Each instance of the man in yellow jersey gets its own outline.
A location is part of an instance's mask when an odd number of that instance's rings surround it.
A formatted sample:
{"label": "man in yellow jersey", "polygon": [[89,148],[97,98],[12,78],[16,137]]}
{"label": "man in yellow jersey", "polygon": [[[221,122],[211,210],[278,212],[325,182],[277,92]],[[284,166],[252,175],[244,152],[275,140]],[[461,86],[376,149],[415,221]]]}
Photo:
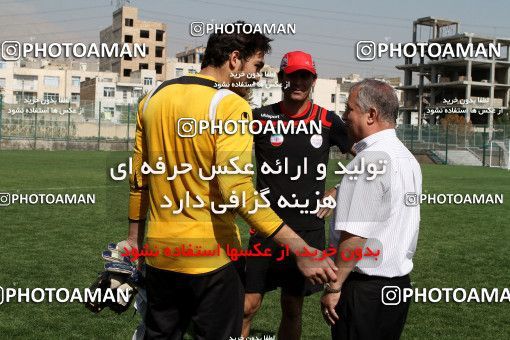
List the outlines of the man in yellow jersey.
{"label": "man in yellow jersey", "polygon": [[[228,134],[210,130],[196,134],[200,121],[218,123],[230,120],[251,120],[252,112],[248,104],[241,96],[246,95],[248,87],[238,86],[257,80],[250,76],[260,71],[264,64],[264,55],[270,51],[270,39],[259,33],[249,34],[235,32],[231,34],[212,34],[208,41],[200,73],[164,82],[141,101],[138,112],[133,161],[133,170],[130,177],[129,224],[128,244],[141,249],[145,235],[146,246],[153,253],[145,253],[147,302],[145,337],[149,339],[181,339],[192,321],[195,339],[226,339],[240,336],[243,316],[244,289],[239,274],[227,251],[240,247],[239,229],[234,222],[237,213],[261,235],[287,245],[295,253],[303,252],[305,246],[312,254],[317,249],[310,247],[269,208],[259,208],[260,195],[254,189],[251,175],[234,172],[234,162],[240,170],[251,162],[253,136],[238,129],[238,133]],[[320,253],[316,257],[296,256],[296,262],[303,275],[315,283],[324,283],[336,280],[336,268],[330,259],[319,261]],[[244,203],[231,208],[236,201]],[[219,89],[225,83],[229,89]],[[224,209],[218,209],[223,204]]]}

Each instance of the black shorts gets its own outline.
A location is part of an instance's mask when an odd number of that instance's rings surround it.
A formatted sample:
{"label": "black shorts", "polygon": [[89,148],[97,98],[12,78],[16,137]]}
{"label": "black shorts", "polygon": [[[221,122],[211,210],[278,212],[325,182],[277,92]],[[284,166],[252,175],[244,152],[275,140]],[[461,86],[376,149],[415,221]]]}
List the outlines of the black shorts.
{"label": "black shorts", "polygon": [[[308,296],[323,289],[323,285],[313,285],[302,275],[297,266],[294,257],[285,257],[283,261],[277,261],[284,247],[279,246],[272,238],[266,239],[255,234],[250,237],[249,245],[249,249],[253,249],[254,244],[261,243],[259,250],[263,251],[268,248],[271,248],[272,257],[247,257],[245,268],[245,289],[246,293],[259,293],[263,294],[281,287],[283,294],[300,297],[301,296]],[[308,231],[296,231],[297,234],[306,241],[309,246],[322,250],[325,249],[325,229],[321,229]]]}
{"label": "black shorts", "polygon": [[147,265],[146,278],[146,285],[148,305],[145,320],[146,328],[145,339],[177,339],[181,340],[191,321],[193,325],[192,331],[194,339],[210,340],[237,338],[241,336],[244,300],[244,290],[239,273],[234,264],[231,263],[211,273],[196,275],[185,274],[154,268]]}

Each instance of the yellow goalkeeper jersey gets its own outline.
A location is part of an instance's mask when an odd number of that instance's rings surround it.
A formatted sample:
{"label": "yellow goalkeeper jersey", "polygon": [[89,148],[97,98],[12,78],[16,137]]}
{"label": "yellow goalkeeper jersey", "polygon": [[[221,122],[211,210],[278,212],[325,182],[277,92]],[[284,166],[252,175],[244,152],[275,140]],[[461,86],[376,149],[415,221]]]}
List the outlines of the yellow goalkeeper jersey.
{"label": "yellow goalkeeper jersey", "polygon": [[[260,198],[254,190],[251,174],[214,174],[212,169],[219,166],[233,170],[231,159],[240,158],[235,162],[242,170],[247,163],[252,163],[252,150],[253,136],[240,130],[234,134],[213,133],[209,130],[197,133],[199,121],[221,122],[252,119],[252,112],[247,102],[238,95],[224,89],[219,96],[217,82],[211,76],[195,75],[166,81],[141,101],[138,110],[132,170],[130,177],[129,220],[136,221],[147,219],[146,243],[151,253],[146,255],[146,264],[157,268],[189,274],[204,274],[222,267],[232,261],[226,252],[230,249],[241,248],[239,230],[235,223],[236,213],[240,214],[259,234],[269,237],[276,233],[284,222],[269,208],[253,209]],[[245,203],[235,208],[229,208],[224,212],[213,212],[211,204],[233,203],[232,196]]]}

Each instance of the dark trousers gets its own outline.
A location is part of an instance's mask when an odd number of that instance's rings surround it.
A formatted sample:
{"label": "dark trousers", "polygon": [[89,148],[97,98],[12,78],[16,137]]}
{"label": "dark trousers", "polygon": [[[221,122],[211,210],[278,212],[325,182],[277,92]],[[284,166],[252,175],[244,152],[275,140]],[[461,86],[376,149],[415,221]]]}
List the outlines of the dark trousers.
{"label": "dark trousers", "polygon": [[[336,309],[339,319],[332,328],[332,340],[350,340],[359,339],[374,340],[378,339],[391,340],[399,339],[404,327],[409,307],[410,301],[400,303],[392,305],[386,305],[382,302],[397,303],[399,289],[402,296],[403,288],[411,288],[409,275],[396,278],[389,278],[370,276],[352,272],[343,285],[341,297]],[[383,290],[387,286],[394,286],[398,288],[387,288]]]}
{"label": "dark trousers", "polygon": [[229,339],[231,337],[240,337],[243,317],[244,295],[244,289],[239,274],[234,265],[230,264],[210,274],[200,275],[192,275],[163,270],[147,266],[146,283],[148,307],[145,319],[146,327],[145,339],[182,339],[190,323],[194,324],[192,330],[194,339],[207,340]]}

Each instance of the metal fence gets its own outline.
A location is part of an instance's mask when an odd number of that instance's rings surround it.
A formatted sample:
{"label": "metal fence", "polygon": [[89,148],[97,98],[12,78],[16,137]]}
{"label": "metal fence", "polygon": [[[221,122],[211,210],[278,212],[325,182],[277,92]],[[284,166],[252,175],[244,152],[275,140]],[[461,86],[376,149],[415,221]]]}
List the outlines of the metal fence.
{"label": "metal fence", "polygon": [[[456,124],[450,124],[446,125],[427,125],[420,128],[412,125],[401,125],[397,127],[397,134],[399,138],[406,146],[412,152],[416,154],[426,154],[439,163],[448,164],[456,164],[450,159],[453,152],[457,156],[463,152],[465,158],[470,155],[479,160],[480,165],[488,165],[489,156],[495,156],[488,153],[490,152],[497,153],[499,164],[495,165],[500,166],[509,161],[503,157],[507,157],[508,150],[500,148],[490,148],[491,141],[499,141],[503,142],[510,139],[510,125],[506,124],[497,124],[492,126],[486,125]],[[473,163],[477,163],[474,159]]]}
{"label": "metal fence", "polygon": [[[21,107],[15,104],[4,104],[0,94],[0,149],[37,149],[60,150],[132,150],[134,140],[137,104],[114,105],[114,107],[105,108],[90,102],[81,101],[79,105],[63,104],[56,104],[52,106]],[[480,165],[488,165],[488,160],[498,159],[500,163],[508,162],[508,150],[503,149],[510,137],[510,125],[495,125],[491,127],[485,125],[451,124],[449,125],[431,125],[419,127],[411,125],[399,125],[396,132],[399,138],[414,154],[425,154],[438,163],[455,164],[451,160],[453,153],[459,150],[467,151],[479,160]],[[332,152],[332,158],[339,158],[337,154]],[[490,141],[503,141],[495,144]],[[489,155],[490,149],[494,153]]]}
{"label": "metal fence", "polygon": [[32,149],[65,150],[131,150],[134,142],[136,115],[136,104],[116,104],[106,108],[91,102],[83,101],[79,104],[63,103],[56,103],[52,105],[36,105],[7,104],[3,102],[0,95],[0,149]]}

